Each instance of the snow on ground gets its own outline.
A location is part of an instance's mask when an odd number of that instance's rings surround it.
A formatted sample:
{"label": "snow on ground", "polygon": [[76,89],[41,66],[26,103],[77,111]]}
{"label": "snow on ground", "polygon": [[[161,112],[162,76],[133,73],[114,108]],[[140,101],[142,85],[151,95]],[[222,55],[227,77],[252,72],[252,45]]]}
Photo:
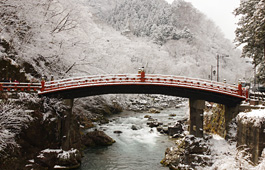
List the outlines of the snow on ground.
{"label": "snow on ground", "polygon": [[212,157],[214,164],[213,163],[212,167],[208,167],[205,169],[215,169],[222,170],[235,169],[239,169],[237,168],[236,157],[236,151],[237,153],[236,147],[236,143],[229,144],[225,139],[217,135],[213,135],[213,137],[210,141],[212,146],[211,147],[213,158]]}
{"label": "snow on ground", "polygon": [[[214,164],[210,167],[203,168],[201,169],[214,170],[264,170],[265,168],[265,148],[263,151],[259,165],[255,166],[252,165],[249,160],[249,155],[245,154],[247,153],[243,151],[238,151],[236,146],[236,142],[232,142],[232,143],[227,141],[223,138],[217,135],[213,135],[213,137],[210,141],[211,145],[212,156],[213,162]],[[244,119],[246,120],[244,121],[251,121],[253,122],[255,126],[260,126],[260,124],[265,122],[265,110],[261,109],[259,110],[252,110],[251,112],[245,113],[240,113],[237,118]]]}
{"label": "snow on ground", "polygon": [[229,143],[223,138],[217,135],[213,135],[213,137],[210,141],[212,146],[211,147],[213,158],[212,156],[213,162],[214,164],[210,167],[206,167],[201,169],[214,170],[264,170],[265,166],[265,150],[263,150],[263,154],[262,155],[260,164],[256,166],[254,166],[249,162],[248,155],[247,155],[242,151],[237,151],[236,145],[235,141],[234,143]]}

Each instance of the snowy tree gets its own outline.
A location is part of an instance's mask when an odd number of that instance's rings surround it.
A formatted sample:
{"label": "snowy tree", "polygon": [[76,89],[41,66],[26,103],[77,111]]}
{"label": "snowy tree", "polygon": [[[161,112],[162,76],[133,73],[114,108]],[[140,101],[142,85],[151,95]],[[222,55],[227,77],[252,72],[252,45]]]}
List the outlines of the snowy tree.
{"label": "snowy tree", "polygon": [[200,21],[198,12],[192,7],[190,3],[186,3],[185,1],[175,2],[173,6],[171,6],[163,0],[156,0],[152,1],[148,0],[135,0],[131,1],[127,0],[123,0],[125,1],[118,3],[116,7],[112,10],[110,10],[107,16],[103,16],[112,26],[118,30],[127,30],[127,23],[130,22],[130,30],[134,35],[144,37],[150,37],[157,44],[161,45],[169,40],[173,39],[177,40],[183,38],[190,38],[191,34],[187,36],[182,33],[187,33],[187,26],[195,25],[195,21]]}
{"label": "snowy tree", "polygon": [[264,74],[265,64],[264,65],[265,59],[265,5],[265,1],[263,0],[242,0],[239,7],[234,10],[235,17],[236,16],[240,16],[241,17],[238,23],[238,27],[235,32],[236,33],[236,37],[235,41],[239,44],[236,45],[243,45],[243,51],[242,56],[244,57],[248,57],[253,58],[253,63],[255,68],[256,67],[258,66],[260,75],[264,75],[262,76],[263,82],[265,79]]}

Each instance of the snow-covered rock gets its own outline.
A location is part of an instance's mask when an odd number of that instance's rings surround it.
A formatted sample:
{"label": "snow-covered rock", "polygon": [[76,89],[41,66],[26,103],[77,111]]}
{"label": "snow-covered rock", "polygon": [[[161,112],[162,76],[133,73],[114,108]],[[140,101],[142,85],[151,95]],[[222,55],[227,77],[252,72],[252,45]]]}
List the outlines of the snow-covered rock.
{"label": "snow-covered rock", "polygon": [[176,147],[167,148],[165,155],[165,157],[161,162],[162,164],[170,167],[170,169],[193,169],[199,167],[204,167],[208,165],[208,166],[212,164],[211,160],[209,144],[209,138],[204,139],[202,138],[197,138],[192,135],[188,135],[181,139],[180,138],[177,142],[176,141],[177,145]]}
{"label": "snow-covered rock", "polygon": [[75,149],[72,148],[71,150],[65,151],[61,149],[46,149],[41,151],[37,157],[36,157],[34,162],[44,167],[48,167],[49,169],[53,168],[58,169],[63,169],[76,168],[80,166],[81,159],[81,155],[79,151]]}

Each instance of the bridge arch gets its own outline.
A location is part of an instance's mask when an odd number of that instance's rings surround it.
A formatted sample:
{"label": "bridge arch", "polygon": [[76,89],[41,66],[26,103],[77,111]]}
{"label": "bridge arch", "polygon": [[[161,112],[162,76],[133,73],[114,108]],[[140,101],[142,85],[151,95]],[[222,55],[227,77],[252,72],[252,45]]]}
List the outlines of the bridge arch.
{"label": "bridge arch", "polygon": [[83,97],[90,96],[106,94],[160,94],[190,98],[223,104],[229,106],[234,106],[238,104],[245,99],[245,92],[240,92],[237,86],[224,83],[216,82],[205,80],[178,76],[160,75],[146,74],[143,81],[140,74],[129,74],[127,75],[123,74],[121,75],[101,75],[72,78],[54,81],[46,82],[43,87],[42,91],[38,93],[41,96],[58,97],[66,99],[70,99]]}

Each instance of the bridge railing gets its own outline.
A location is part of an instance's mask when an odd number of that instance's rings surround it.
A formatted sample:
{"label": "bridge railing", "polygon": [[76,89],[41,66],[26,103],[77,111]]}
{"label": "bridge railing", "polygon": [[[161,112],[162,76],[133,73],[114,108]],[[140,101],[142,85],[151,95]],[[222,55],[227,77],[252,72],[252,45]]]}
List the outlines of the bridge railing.
{"label": "bridge railing", "polygon": [[7,82],[0,82],[0,91],[7,92],[15,92],[19,91],[24,92],[37,92],[41,90],[41,83],[23,83],[9,82],[11,83]]}
{"label": "bridge railing", "polygon": [[[210,91],[222,92],[236,95],[238,94],[238,90],[237,86],[233,85],[230,85],[225,83],[217,82],[206,80],[201,79],[197,78],[193,78],[178,76],[160,76],[163,78],[158,78],[155,76],[157,75],[150,75],[151,78],[147,78],[146,82],[147,81],[155,82],[154,81],[154,80],[159,83],[163,82],[175,85],[189,87],[193,88],[197,88]],[[157,81],[155,80],[156,78],[158,79]]]}
{"label": "bridge railing", "polygon": [[[237,86],[224,83],[206,80],[196,78],[192,78],[180,76],[163,75],[155,74],[146,74],[144,78],[144,83],[141,79],[141,74],[120,74],[118,75],[100,75],[80,77],[52,81],[46,82],[43,91],[45,92],[61,90],[65,89],[81,87],[88,86],[99,86],[111,84],[141,84],[165,85],[170,86],[177,86],[189,88],[195,88],[222,93],[239,96],[239,91]],[[240,96],[246,95],[244,89],[243,92]]]}

